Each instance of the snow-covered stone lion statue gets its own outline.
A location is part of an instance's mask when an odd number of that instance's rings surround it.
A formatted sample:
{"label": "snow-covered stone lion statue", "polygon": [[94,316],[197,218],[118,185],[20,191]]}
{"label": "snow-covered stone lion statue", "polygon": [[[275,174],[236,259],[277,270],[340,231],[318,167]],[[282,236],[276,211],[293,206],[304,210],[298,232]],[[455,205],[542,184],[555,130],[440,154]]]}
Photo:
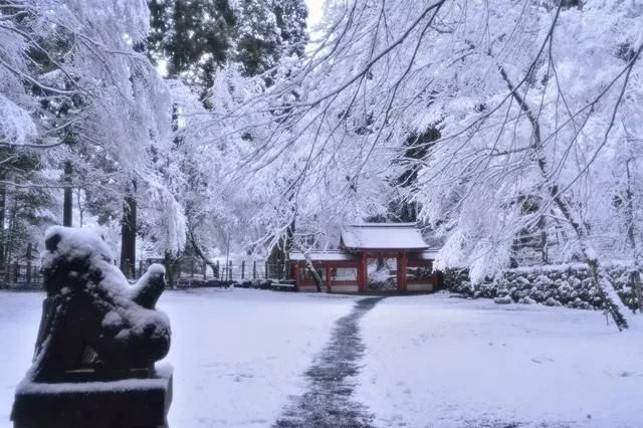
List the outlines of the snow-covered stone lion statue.
{"label": "snow-covered stone lion statue", "polygon": [[141,279],[134,285],[129,284],[126,278],[114,264],[108,247],[103,239],[96,233],[79,228],[53,227],[46,232],[42,268],[44,287],[47,293],[30,376],[33,381],[64,381],[85,375],[105,380],[137,376],[145,377],[153,368],[155,362],[163,358],[169,351],[171,331],[168,316],[155,309],[155,305],[165,286],[165,271],[162,265],[152,265]]}

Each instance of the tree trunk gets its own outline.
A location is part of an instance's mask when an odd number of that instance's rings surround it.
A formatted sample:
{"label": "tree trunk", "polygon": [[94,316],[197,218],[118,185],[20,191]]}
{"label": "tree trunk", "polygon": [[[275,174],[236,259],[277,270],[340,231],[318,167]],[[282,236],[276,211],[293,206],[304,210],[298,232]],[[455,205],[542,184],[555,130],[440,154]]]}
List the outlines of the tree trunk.
{"label": "tree trunk", "polygon": [[218,266],[206,256],[204,252],[196,240],[192,230],[188,228],[188,236],[190,243],[198,257],[208,266],[211,268],[214,277],[218,277]]}
{"label": "tree trunk", "polygon": [[606,273],[604,273],[599,263],[598,258],[589,240],[590,232],[586,225],[581,222],[573,206],[559,192],[559,187],[555,182],[553,176],[549,173],[545,154],[543,149],[543,145],[538,117],[534,115],[528,104],[517,91],[516,87],[512,84],[506,72],[502,66],[498,66],[499,73],[505,82],[512,96],[528,119],[533,129],[533,141],[532,146],[534,157],[545,183],[550,198],[574,231],[577,237],[583,259],[590,269],[592,281],[604,303],[604,310],[611,315],[618,329],[621,330],[629,326],[625,317],[626,309]]}
{"label": "tree trunk", "polygon": [[625,196],[626,200],[625,207],[625,220],[628,240],[633,254],[633,266],[630,272],[630,283],[638,304],[638,308],[639,312],[643,312],[643,293],[641,284],[640,269],[641,269],[639,247],[636,240],[636,224],[634,216],[635,212],[634,207],[634,200],[631,188],[631,178],[630,163],[633,159],[629,158],[625,164],[626,168],[627,186]]}
{"label": "tree trunk", "polygon": [[81,194],[82,190],[79,188],[77,191],[77,203],[79,214],[79,227],[83,227],[84,221],[84,208],[82,202]]}
{"label": "tree trunk", "polygon": [[174,288],[176,280],[177,275],[178,269],[176,269],[178,264],[178,258],[172,255],[172,252],[166,251],[164,255],[164,261],[163,263],[166,270],[166,278],[169,288]]}
{"label": "tree trunk", "polygon": [[642,289],[640,273],[640,269],[637,262],[634,267],[630,272],[630,282],[636,299],[638,303],[638,307],[639,313],[643,313],[643,293]]}
{"label": "tree trunk", "polygon": [[6,188],[4,184],[0,184],[0,270],[4,269],[5,265],[6,245],[6,233],[5,229],[6,207]]}
{"label": "tree trunk", "polygon": [[306,265],[307,267],[310,271],[312,275],[316,285],[316,288],[318,292],[322,292],[323,281],[319,274],[315,269],[309,254],[305,252]]}
{"label": "tree trunk", "polygon": [[547,243],[548,238],[546,229],[547,225],[546,218],[543,216],[541,216],[538,223],[538,227],[540,230],[540,235],[539,250],[541,258],[541,262],[544,264],[549,264],[548,247],[547,249],[548,241]]}
{"label": "tree trunk", "polygon": [[72,179],[73,167],[71,161],[67,160],[69,161],[65,161],[64,168],[64,185],[63,216],[63,226],[72,227],[72,218],[73,196]]}
{"label": "tree trunk", "polygon": [[290,279],[289,262],[289,258],[293,243],[293,239],[296,225],[294,217],[286,232],[283,243],[282,250],[283,254],[282,255],[281,273],[281,277],[285,279]]}
{"label": "tree trunk", "polygon": [[135,277],[136,257],[136,232],[137,208],[135,196],[136,188],[136,182],[132,181],[132,186],[128,191],[124,199],[121,234],[121,269],[125,276],[131,279]]}
{"label": "tree trunk", "polygon": [[5,271],[8,273],[10,270],[11,259],[13,254],[16,224],[16,217],[17,213],[16,202],[14,198],[11,205],[7,210],[8,216],[8,224],[6,236],[5,241]]}
{"label": "tree trunk", "polygon": [[33,243],[29,242],[27,247],[26,254],[27,263],[26,272],[26,281],[28,285],[30,285],[32,280],[31,274],[32,272],[32,244]]}

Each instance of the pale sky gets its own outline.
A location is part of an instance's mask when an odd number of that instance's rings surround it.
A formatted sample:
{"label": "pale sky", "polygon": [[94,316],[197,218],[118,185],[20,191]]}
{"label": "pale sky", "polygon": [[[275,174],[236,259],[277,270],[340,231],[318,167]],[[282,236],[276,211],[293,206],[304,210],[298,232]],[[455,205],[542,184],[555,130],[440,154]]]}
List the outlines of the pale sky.
{"label": "pale sky", "polygon": [[312,27],[319,22],[322,16],[323,12],[323,6],[326,0],[305,0],[308,10],[309,14],[308,19],[308,24],[309,28]]}

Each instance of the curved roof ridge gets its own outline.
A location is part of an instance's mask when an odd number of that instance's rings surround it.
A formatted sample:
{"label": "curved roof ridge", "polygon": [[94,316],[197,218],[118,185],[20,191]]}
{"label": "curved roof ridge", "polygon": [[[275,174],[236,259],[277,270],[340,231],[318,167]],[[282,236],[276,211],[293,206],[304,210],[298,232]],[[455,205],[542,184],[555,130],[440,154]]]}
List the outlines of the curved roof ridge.
{"label": "curved roof ridge", "polygon": [[362,224],[348,225],[342,228],[341,237],[341,243],[344,248],[348,250],[410,250],[415,251],[428,249],[429,245],[425,242],[419,229],[416,223],[360,223]]}

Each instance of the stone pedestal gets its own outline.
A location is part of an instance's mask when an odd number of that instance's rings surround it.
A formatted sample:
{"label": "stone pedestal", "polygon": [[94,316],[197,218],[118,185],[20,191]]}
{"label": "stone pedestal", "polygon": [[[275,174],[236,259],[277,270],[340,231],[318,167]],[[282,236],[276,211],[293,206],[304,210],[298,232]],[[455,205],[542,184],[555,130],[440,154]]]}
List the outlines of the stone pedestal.
{"label": "stone pedestal", "polygon": [[156,370],[152,376],[145,378],[131,378],[122,380],[44,383],[25,380],[17,387],[11,418],[15,428],[164,428],[168,426],[166,418],[172,398],[172,367],[164,367]]}

